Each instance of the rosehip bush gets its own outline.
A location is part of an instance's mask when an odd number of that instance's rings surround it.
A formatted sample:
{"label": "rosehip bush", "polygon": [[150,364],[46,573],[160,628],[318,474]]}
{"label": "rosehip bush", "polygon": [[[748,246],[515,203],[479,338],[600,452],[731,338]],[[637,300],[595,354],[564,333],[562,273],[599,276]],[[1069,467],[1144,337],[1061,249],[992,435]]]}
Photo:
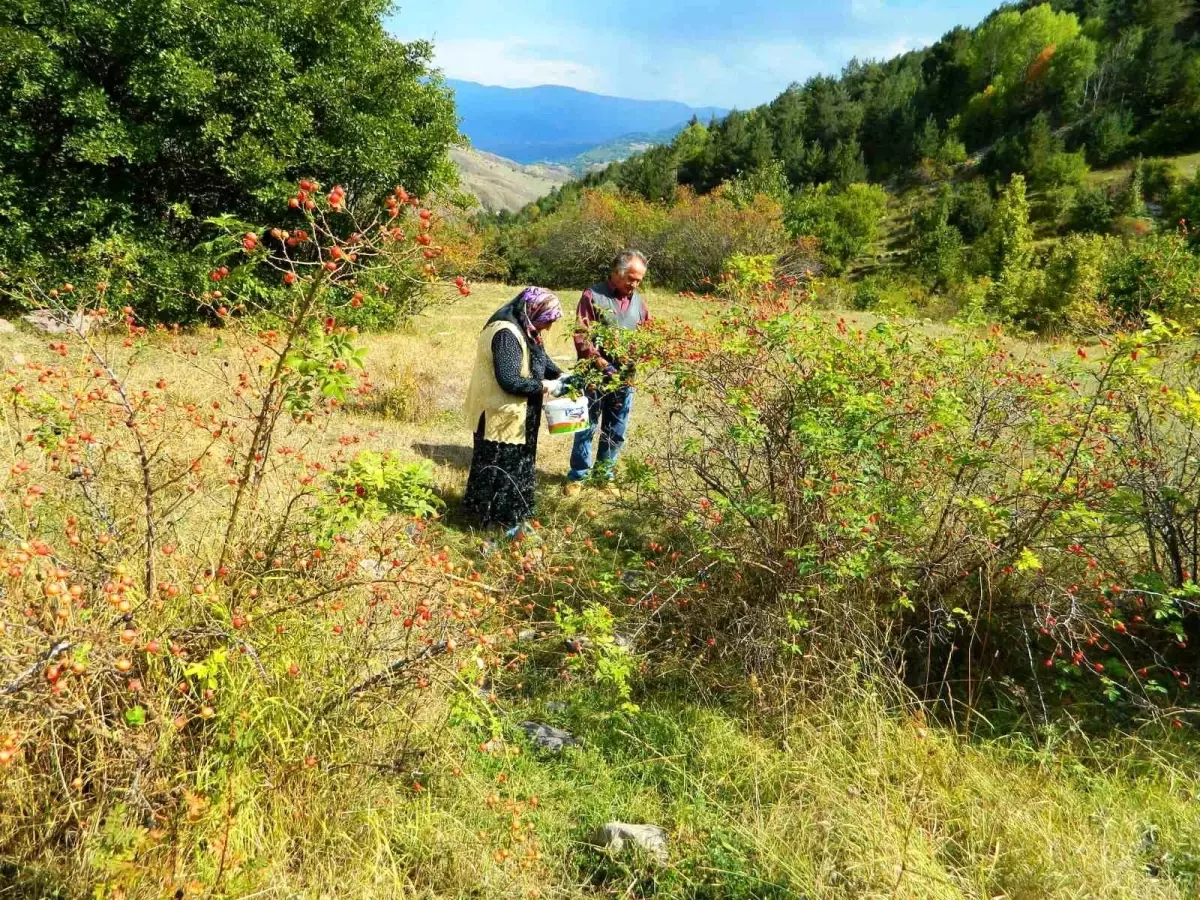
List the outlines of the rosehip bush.
{"label": "rosehip bush", "polygon": [[688,602],[655,614],[654,628],[721,637],[725,650],[760,671],[799,672],[817,684],[833,661],[902,676],[925,698],[977,700],[1000,693],[1032,717],[1043,720],[1052,701],[1108,700],[1122,713],[1187,719],[1197,617],[1194,441],[1198,440],[1193,344],[1164,324],[1052,361],[1010,344],[998,333],[933,338],[887,322],[871,327],[817,317],[798,305],[764,297],[731,310],[707,329],[664,336],[650,385],[667,421],[649,436],[647,452],[628,462],[626,476],[637,521],[661,523],[661,542],[680,556],[674,568]]}
{"label": "rosehip bush", "polygon": [[[365,220],[345,210],[342,193],[303,182],[300,224],[273,230],[239,224],[216,246],[205,293],[193,299],[223,326],[198,336],[141,324],[132,308],[114,306],[107,284],[65,284],[37,293],[41,303],[57,304],[75,328],[31,359],[15,358],[2,375],[4,456],[0,479],[0,804],[5,812],[0,838],[6,857],[32,861],[72,891],[130,892],[149,882],[171,894],[197,881],[215,892],[242,893],[261,883],[259,813],[296,822],[313,796],[384,764],[419,785],[407,738],[438,684],[456,690],[508,662],[505,633],[518,615],[454,556],[431,515],[435,504],[418,479],[403,485],[382,468],[371,490],[384,508],[313,528],[323,503],[374,473],[358,453],[371,436],[341,429],[330,416],[353,394],[370,388],[352,332],[337,320],[359,293],[383,290],[402,265],[432,245],[422,206],[393,201]],[[276,278],[291,299],[285,309],[260,304],[256,284]],[[360,741],[362,714],[384,729]]]}

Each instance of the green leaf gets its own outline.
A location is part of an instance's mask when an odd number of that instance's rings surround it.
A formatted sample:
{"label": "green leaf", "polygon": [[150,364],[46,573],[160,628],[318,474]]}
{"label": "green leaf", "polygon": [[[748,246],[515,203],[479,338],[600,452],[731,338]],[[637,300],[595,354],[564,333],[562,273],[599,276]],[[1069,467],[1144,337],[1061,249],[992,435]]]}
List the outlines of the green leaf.
{"label": "green leaf", "polygon": [[1015,563],[1015,569],[1020,572],[1024,572],[1043,569],[1043,565],[1039,557],[1028,548],[1023,548]]}

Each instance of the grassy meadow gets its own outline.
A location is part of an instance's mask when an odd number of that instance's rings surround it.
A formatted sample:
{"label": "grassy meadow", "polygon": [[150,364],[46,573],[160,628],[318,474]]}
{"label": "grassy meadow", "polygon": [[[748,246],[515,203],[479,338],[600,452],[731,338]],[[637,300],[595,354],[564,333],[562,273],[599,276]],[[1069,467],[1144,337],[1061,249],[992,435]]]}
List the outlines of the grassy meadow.
{"label": "grassy meadow", "polygon": [[[17,324],[0,335],[0,900],[1200,900],[1200,349],[1196,327],[1200,298],[1200,20],[1188,0],[1012,3],[931,45],[793,84],[769,103],[684,127],[672,138],[544,193],[526,177],[515,195],[480,167],[430,41],[399,42],[392,6],[373,0],[177,3],[23,0],[0,28],[0,314]],[[522,285],[587,285],[629,246],[650,259],[652,327],[598,338],[636,366],[638,397],[615,490],[562,493],[572,441],[540,434],[537,517],[513,534],[476,528],[459,513],[473,446],[460,412],[482,326]],[[616,822],[660,828],[667,847],[619,848],[597,836]],[[547,337],[552,357],[569,366],[576,292],[561,292],[566,317]],[[37,334],[17,317],[40,308],[73,320],[68,333]]]}
{"label": "grassy meadow", "polygon": [[[588,679],[560,679],[560,650],[531,651],[521,682],[497,683],[482,704],[447,663],[429,669],[437,689],[311,719],[303,736],[265,712],[272,703],[308,703],[232,670],[222,691],[264,711],[260,723],[234,718],[229,727],[264,730],[228,767],[178,772],[188,811],[169,823],[139,825],[124,794],[109,817],[77,822],[78,855],[69,844],[35,861],[26,821],[40,801],[18,766],[0,775],[0,897],[114,897],[443,898],[482,897],[841,898],[1180,898],[1197,896],[1200,871],[1200,789],[1193,751],[1183,741],[1095,736],[1058,726],[1040,735],[975,740],[928,721],[894,690],[844,672],[819,703],[778,684],[767,694],[753,681],[706,671],[682,655],[654,669],[637,652],[636,713],[614,711]],[[371,387],[309,435],[311,456],[369,449],[434,463],[436,489],[452,506],[441,539],[459,571],[485,566],[479,537],[457,526],[452,512],[469,464],[469,438],[457,415],[480,325],[516,289],[490,284],[394,333],[365,337]],[[148,338],[139,378],[165,379],[175,404],[203,404],[221,389],[229,349],[206,331]],[[538,554],[589,552],[561,538],[571,531],[616,541],[614,513],[593,494],[569,502],[558,495],[570,442],[544,437],[539,458],[543,537]],[[590,831],[608,820],[659,824],[670,834],[669,863],[606,855],[588,845]],[[330,635],[299,623],[282,659],[301,659],[316,684],[346,678],[345,661],[326,645]],[[531,719],[570,729],[582,743],[557,755],[530,747],[517,725]],[[657,292],[649,298],[654,314],[703,323],[703,303]],[[21,332],[5,341],[6,362],[49,359],[46,339]],[[559,325],[551,336],[552,356],[571,361],[570,328]],[[631,445],[659,412],[643,401],[636,410]],[[205,531],[203,511],[188,527]],[[189,453],[182,432],[173,452]]]}

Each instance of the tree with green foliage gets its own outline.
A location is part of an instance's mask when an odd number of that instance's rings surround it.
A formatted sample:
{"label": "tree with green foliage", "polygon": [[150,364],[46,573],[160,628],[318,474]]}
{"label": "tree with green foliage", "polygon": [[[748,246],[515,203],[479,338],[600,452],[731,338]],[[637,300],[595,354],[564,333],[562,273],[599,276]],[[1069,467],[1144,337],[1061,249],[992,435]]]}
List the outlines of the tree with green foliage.
{"label": "tree with green foliage", "polygon": [[665,201],[671,198],[677,186],[678,157],[673,145],[662,145],[651,148],[618,168],[617,184],[623,190],[653,201]]}
{"label": "tree with green foliage", "polygon": [[1108,316],[1100,300],[1104,267],[1110,253],[1110,242],[1116,239],[1095,235],[1071,234],[1051,249],[1045,264],[1043,281],[1035,307],[1038,320],[1035,324],[1041,328],[1069,327],[1077,331],[1100,328],[1107,324]]}
{"label": "tree with green foliage", "polygon": [[1084,233],[1102,234],[1110,232],[1117,213],[1112,192],[1103,184],[1083,188],[1076,192],[1069,213],[1069,226],[1071,230]]}
{"label": "tree with green foliage", "polygon": [[1146,210],[1144,196],[1144,189],[1145,172],[1143,161],[1139,158],[1131,169],[1128,177],[1125,182],[1114,194],[1114,210],[1117,216],[1132,217],[1139,217],[1144,215]]}
{"label": "tree with green foliage", "polygon": [[1124,157],[1128,150],[1134,143],[1135,120],[1131,110],[1119,106],[1104,111],[1090,118],[1083,130],[1083,137],[1088,157],[1097,165],[1107,165]]}
{"label": "tree with green foliage", "polygon": [[985,179],[974,179],[956,184],[954,194],[954,202],[949,214],[948,222],[958,229],[967,242],[974,242],[986,232],[991,222],[994,204],[992,191]]}
{"label": "tree with green foliage", "polygon": [[1043,112],[1036,115],[1029,125],[998,141],[985,160],[986,169],[997,177],[1006,179],[1016,172],[1027,173],[1030,186],[1039,190],[1079,186],[1088,174],[1088,166],[1083,152],[1067,152],[1063,135],[1052,127],[1049,115]]}
{"label": "tree with green foliage", "polygon": [[788,181],[781,163],[774,160],[762,167],[739,175],[726,184],[725,193],[738,207],[744,207],[753,203],[758,196],[766,196],[782,206],[788,202],[792,192],[792,187]]}
{"label": "tree with green foliage", "polygon": [[1200,170],[1198,170],[1191,179],[1178,185],[1171,192],[1165,205],[1168,221],[1179,227],[1190,229],[1193,235],[1200,235],[1200,199]]}
{"label": "tree with green foliage", "polygon": [[820,241],[822,254],[832,272],[840,272],[852,261],[866,253],[874,243],[888,203],[887,193],[877,185],[857,183],[836,194],[828,183],[803,190],[796,195],[785,214],[785,223],[792,237],[813,236]]}
{"label": "tree with green foliage", "polygon": [[1025,178],[1016,173],[1001,193],[995,205],[991,226],[981,242],[986,268],[992,279],[987,299],[988,306],[1002,318],[1014,321],[1028,321],[1030,317],[1030,303],[1037,289],[1037,273],[1033,266],[1033,232],[1031,228]]}
{"label": "tree with green foliage", "polygon": [[953,185],[943,182],[932,201],[915,212],[913,219],[915,236],[912,249],[912,259],[919,273],[933,287],[944,290],[955,286],[964,276],[964,243],[962,233],[949,221],[956,201]]}
{"label": "tree with green foliage", "polygon": [[1026,194],[1026,183],[1023,176],[1015,173],[996,201],[989,229],[983,238],[984,251],[987,255],[987,269],[993,277],[999,279],[1005,271],[1028,269],[1032,262],[1033,250],[1033,235],[1029,217],[1029,206]]}
{"label": "tree with green foliage", "polygon": [[1105,304],[1123,319],[1139,324],[1144,322],[1147,313],[1154,313],[1185,321],[1195,321],[1197,300],[1200,296],[1200,257],[1188,244],[1188,237],[1182,230],[1174,229],[1139,240],[1116,242],[1105,264],[1103,290]]}
{"label": "tree with green foliage", "polygon": [[246,219],[260,218],[265,209],[283,203],[301,175],[344,186],[348,204],[377,199],[398,182],[422,194],[453,176],[444,150],[458,137],[452,97],[430,70],[432,48],[425,43],[400,44],[383,30],[388,0],[344,0],[334,10],[317,0],[288,0],[252,5],[230,0],[95,0],[11,0],[0,23],[0,262],[20,270],[112,237],[140,241],[145,256],[156,257],[195,245],[207,217],[227,212]]}
{"label": "tree with green foliage", "polygon": [[1052,104],[1065,119],[1083,99],[1086,82],[1095,66],[1095,44],[1082,33],[1079,21],[1071,12],[1057,12],[1048,4],[1041,4],[1023,12],[1016,9],[1003,9],[987,20],[973,37],[967,56],[971,80],[978,92],[971,108],[970,128],[983,138],[1002,133],[1013,111],[1023,104]]}

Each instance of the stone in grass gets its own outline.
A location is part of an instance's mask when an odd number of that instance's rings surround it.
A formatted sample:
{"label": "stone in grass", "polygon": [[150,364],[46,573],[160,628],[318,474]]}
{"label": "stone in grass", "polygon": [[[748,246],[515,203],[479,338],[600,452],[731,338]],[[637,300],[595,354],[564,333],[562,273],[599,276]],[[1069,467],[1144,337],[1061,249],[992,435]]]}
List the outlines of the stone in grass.
{"label": "stone in grass", "polygon": [[16,327],[10,322],[4,319],[0,318],[0,334],[14,333],[16,331]]}
{"label": "stone in grass", "polygon": [[360,561],[359,566],[365,574],[377,580],[384,580],[387,576],[390,570],[390,565],[382,560],[373,560],[368,558]]}
{"label": "stone in grass", "polygon": [[579,740],[569,732],[546,724],[526,720],[519,725],[527,734],[531,742],[537,747],[553,752],[560,752],[567,747],[579,745]]}
{"label": "stone in grass", "polygon": [[50,309],[39,309],[22,316],[22,320],[41,332],[54,334],[71,333],[87,334],[92,330],[95,320],[80,311],[72,313],[61,312]]}
{"label": "stone in grass", "polygon": [[616,854],[631,848],[642,851],[659,863],[665,864],[668,860],[668,839],[666,831],[659,826],[648,824],[632,824],[617,822],[609,822],[599,827],[591,836],[590,844]]}

